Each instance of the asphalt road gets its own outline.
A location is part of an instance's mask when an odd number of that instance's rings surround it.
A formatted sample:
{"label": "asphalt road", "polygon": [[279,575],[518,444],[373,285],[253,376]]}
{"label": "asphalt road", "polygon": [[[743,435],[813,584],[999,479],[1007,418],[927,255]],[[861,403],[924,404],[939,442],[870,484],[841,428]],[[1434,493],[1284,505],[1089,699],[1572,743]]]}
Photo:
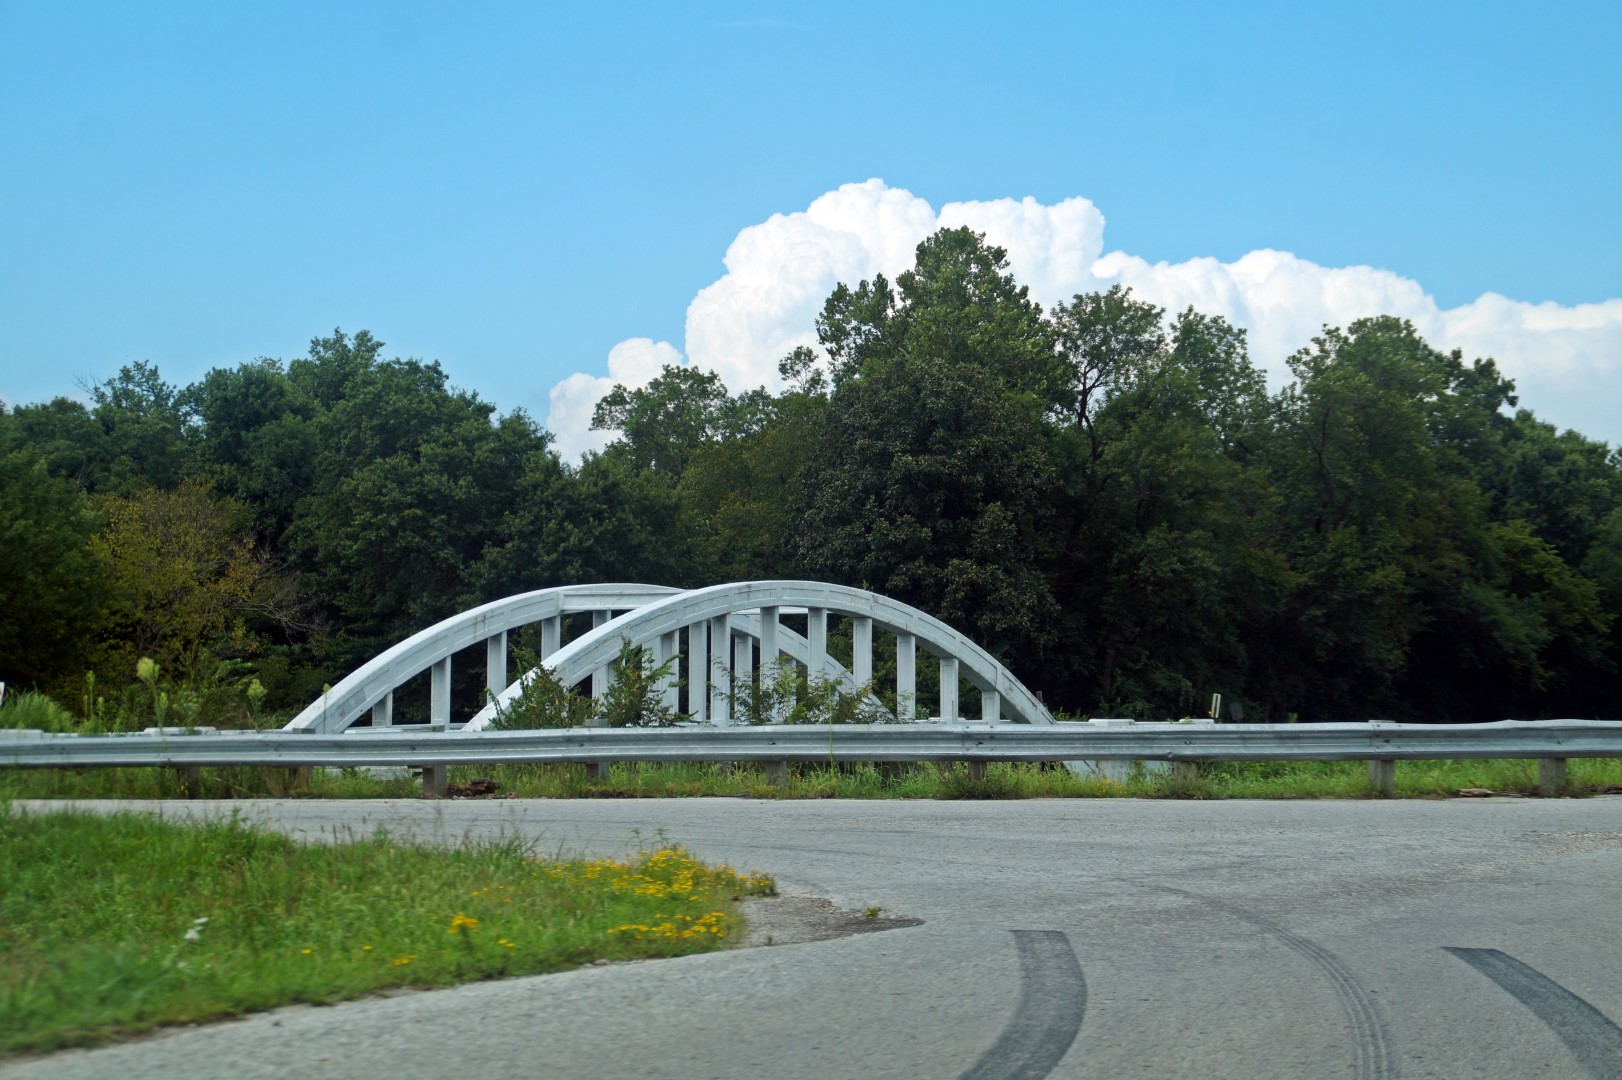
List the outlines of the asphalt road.
{"label": "asphalt road", "polygon": [[774,872],[783,890],[925,920],[915,927],[825,941],[621,965],[273,1014],[164,1034],[132,1044],[1,1065],[0,1076],[11,1078],[368,1077],[973,1078],[1233,1078],[1622,1077],[1622,796],[1580,800],[1463,800],[1444,802],[1194,802],[1103,800],[992,802],[758,802],[742,800],[193,803],[164,805],[165,814],[211,813],[228,804],[300,837],[331,838],[377,826],[450,840],[505,831],[539,838],[542,848],[619,855],[658,835],[687,844],[701,857]]}

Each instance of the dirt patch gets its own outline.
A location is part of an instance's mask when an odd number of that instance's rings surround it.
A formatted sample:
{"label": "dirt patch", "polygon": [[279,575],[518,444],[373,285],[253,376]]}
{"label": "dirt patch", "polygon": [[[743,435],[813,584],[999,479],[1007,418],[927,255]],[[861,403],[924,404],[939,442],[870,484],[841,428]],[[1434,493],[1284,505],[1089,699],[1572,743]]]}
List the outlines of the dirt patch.
{"label": "dirt patch", "polygon": [[841,910],[825,898],[801,896],[781,896],[766,898],[746,898],[741,902],[747,930],[737,947],[753,947],[813,942],[853,935],[921,925],[922,919],[884,914],[881,909]]}

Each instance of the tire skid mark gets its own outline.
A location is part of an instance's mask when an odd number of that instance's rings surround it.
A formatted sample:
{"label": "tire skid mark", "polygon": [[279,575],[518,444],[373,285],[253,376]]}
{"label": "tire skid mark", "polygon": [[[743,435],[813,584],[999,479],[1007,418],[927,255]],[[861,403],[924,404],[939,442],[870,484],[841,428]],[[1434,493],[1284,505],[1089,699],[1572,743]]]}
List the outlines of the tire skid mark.
{"label": "tire skid mark", "polygon": [[1590,1003],[1528,965],[1496,949],[1445,947],[1443,949],[1476,969],[1517,1000],[1554,1032],[1588,1074],[1600,1080],[1622,1079],[1622,1030]]}
{"label": "tire skid mark", "polygon": [[1396,1080],[1400,1075],[1387,1028],[1374,1000],[1359,980],[1332,951],[1286,929],[1270,919],[1204,895],[1169,886],[1143,884],[1142,887],[1179,895],[1211,906],[1267,932],[1314,965],[1330,982],[1352,1033],[1353,1075],[1359,1080]]}
{"label": "tire skid mark", "polygon": [[1021,994],[1014,1013],[995,1043],[959,1080],[1043,1080],[1065,1055],[1079,1032],[1086,1006],[1086,983],[1066,933],[1048,930],[1014,930],[1014,937],[1019,956]]}

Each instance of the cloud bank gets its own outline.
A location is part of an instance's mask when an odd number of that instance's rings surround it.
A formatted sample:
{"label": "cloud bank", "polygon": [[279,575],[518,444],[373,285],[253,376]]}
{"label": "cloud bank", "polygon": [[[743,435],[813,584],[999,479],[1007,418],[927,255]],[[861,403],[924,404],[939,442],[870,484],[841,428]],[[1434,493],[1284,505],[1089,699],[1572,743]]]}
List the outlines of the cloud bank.
{"label": "cloud bank", "polygon": [[1276,386],[1283,382],[1286,356],[1306,345],[1325,324],[1341,326],[1361,317],[1385,314],[1406,318],[1436,348],[1462,349],[1467,358],[1491,355],[1517,384],[1523,401],[1544,417],[1615,442],[1621,433],[1604,402],[1622,400],[1622,298],[1582,305],[1530,304],[1489,292],[1469,304],[1442,310],[1418,282],[1372,266],[1324,267],[1282,251],[1259,249],[1227,264],[1211,257],[1159,264],[1104,247],[1105,217],[1091,201],[1077,196],[1047,206],[1031,198],[946,203],[938,210],[908,191],[872,179],[826,192],[803,211],[777,215],[742,230],[725,252],[725,274],[693,297],[685,318],[685,354],[670,343],[635,337],[613,347],[607,359],[607,376],[576,372],[552,388],[547,423],[566,459],[606,444],[605,433],[588,431],[593,406],[615,383],[643,386],[667,363],[685,363],[717,372],[733,392],[761,385],[777,389],[777,360],[797,345],[816,345],[814,323],[823,302],[838,282],[854,283],[879,273],[892,277],[910,267],[916,245],[939,228],[968,226],[1007,250],[1012,271],[1045,308],[1119,283],[1172,313],[1191,306],[1247,329],[1253,358]]}

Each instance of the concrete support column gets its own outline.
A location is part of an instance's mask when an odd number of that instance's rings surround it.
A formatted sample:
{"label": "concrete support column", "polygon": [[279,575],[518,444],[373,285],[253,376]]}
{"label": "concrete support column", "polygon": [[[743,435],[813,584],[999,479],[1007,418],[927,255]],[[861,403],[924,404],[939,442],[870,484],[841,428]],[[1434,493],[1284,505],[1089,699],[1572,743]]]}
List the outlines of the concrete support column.
{"label": "concrete support column", "polygon": [[760,763],[768,783],[777,787],[787,786],[787,763],[783,760],[767,760]]}
{"label": "concrete support column", "polygon": [[1546,758],[1538,760],[1538,782],[1539,794],[1545,797],[1554,797],[1564,794],[1566,786],[1566,759],[1554,758]]}
{"label": "concrete support column", "polygon": [[708,695],[708,624],[703,620],[687,626],[688,648],[688,676],[687,680],[688,714],[694,722],[705,722],[708,717],[707,701]]}
{"label": "concrete support column", "polygon": [[430,670],[430,724],[448,728],[450,722],[451,700],[451,658],[448,656],[433,664]]}
{"label": "concrete support column", "polygon": [[897,670],[897,718],[902,721],[912,721],[916,715],[916,635],[898,632],[896,636]]}
{"label": "concrete support column", "polygon": [[[607,665],[592,672],[591,679],[591,693],[594,700],[601,701],[606,695],[612,676],[611,668]],[[608,611],[593,611],[592,616],[592,626],[594,630],[606,624],[612,617],[612,613]]]}
{"label": "concrete support column", "polygon": [[711,708],[714,723],[718,726],[729,726],[731,722],[731,666],[732,656],[730,626],[730,616],[723,615],[710,620],[711,661],[710,678],[713,690]]}
{"label": "concrete support column", "polygon": [[679,676],[677,669],[680,665],[678,630],[658,636],[655,652],[655,667],[671,662],[670,671],[660,680],[659,692],[661,704],[673,713],[679,709],[678,688]]}
{"label": "concrete support column", "polygon": [[939,659],[940,681],[939,694],[940,716],[945,723],[957,722],[959,718],[958,660],[954,657],[943,657]]}
{"label": "concrete support column", "polygon": [[1000,693],[995,690],[982,690],[981,695],[981,722],[992,723],[1000,721]]}
{"label": "concrete support column", "polygon": [[824,670],[826,665],[828,632],[828,613],[826,609],[812,608],[808,610],[808,684],[825,678]]}
{"label": "concrete support column", "polygon": [[865,686],[873,680],[872,646],[873,638],[873,618],[857,616],[852,619],[852,675],[858,686]]}
{"label": "concrete support column", "polygon": [[561,648],[561,640],[562,620],[561,616],[555,616],[541,620],[541,644],[540,655],[542,659],[548,658]]}
{"label": "concrete support column", "polygon": [[394,694],[392,690],[372,706],[371,721],[373,727],[393,727],[393,710]]}
{"label": "concrete support column", "polygon": [[500,694],[508,686],[507,669],[508,641],[505,630],[486,639],[487,653],[487,678],[486,683],[490,698]]}
{"label": "concrete support column", "polygon": [[1368,763],[1369,779],[1371,784],[1379,789],[1382,795],[1387,798],[1394,796],[1394,786],[1396,761],[1392,759],[1371,759]]}

